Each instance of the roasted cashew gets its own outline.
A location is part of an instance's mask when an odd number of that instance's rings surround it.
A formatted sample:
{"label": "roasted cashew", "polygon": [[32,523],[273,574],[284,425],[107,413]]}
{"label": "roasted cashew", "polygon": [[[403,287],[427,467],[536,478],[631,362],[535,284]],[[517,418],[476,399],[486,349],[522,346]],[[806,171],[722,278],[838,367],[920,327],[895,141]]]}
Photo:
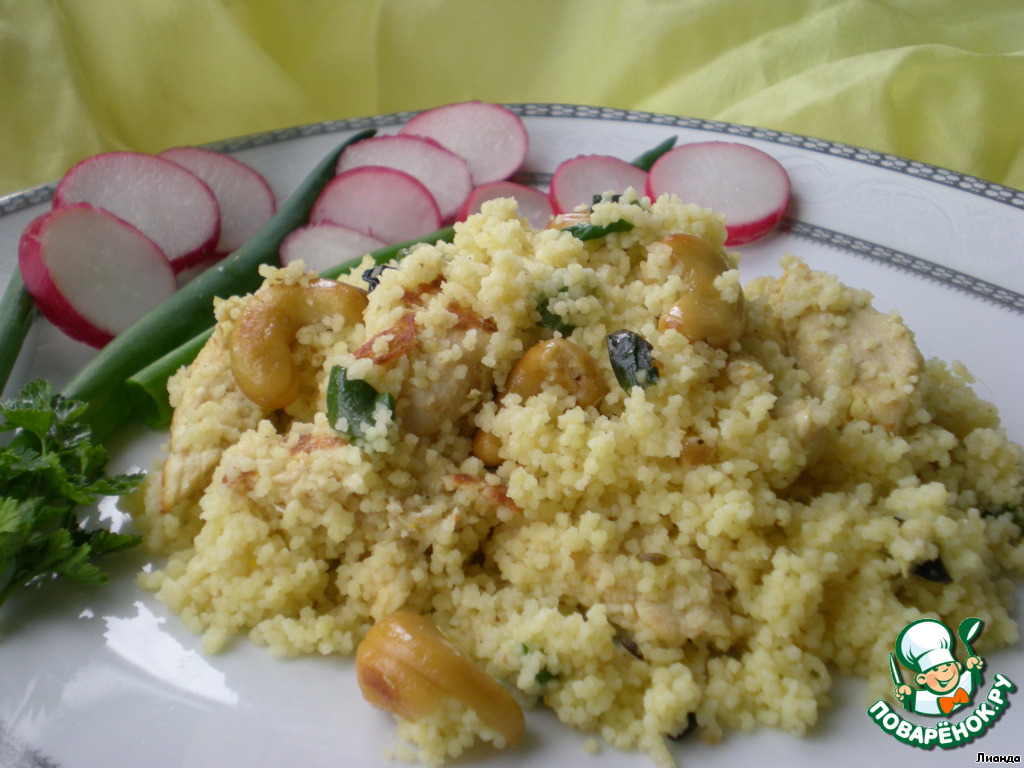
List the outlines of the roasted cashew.
{"label": "roasted cashew", "polygon": [[506,383],[506,394],[517,394],[524,400],[548,388],[557,386],[576,399],[577,406],[586,408],[597,404],[607,393],[607,386],[595,360],[584,350],[566,338],[556,338],[539,342],[529,349],[512,368]]}
{"label": "roasted cashew", "polygon": [[742,292],[736,302],[727,302],[713,284],[715,279],[730,268],[722,253],[705,240],[689,234],[672,234],[661,241],[671,246],[676,260],[683,269],[684,293],[659,317],[659,330],[674,329],[692,342],[703,341],[714,347],[723,348],[742,335],[746,326]]}
{"label": "roasted cashew", "polygon": [[496,436],[482,429],[477,429],[474,435],[472,445],[472,454],[481,460],[486,467],[494,467],[500,465],[502,460],[500,455],[501,445],[501,440]]}
{"label": "roasted cashew", "polygon": [[297,329],[332,315],[342,315],[349,324],[361,322],[367,302],[366,292],[352,286],[327,279],[317,279],[304,286],[276,284],[257,292],[247,304],[232,331],[230,342],[231,367],[238,386],[248,398],[267,411],[285,407],[297,397],[299,389],[299,375],[292,362],[291,349]]}
{"label": "roasted cashew", "polygon": [[502,736],[507,746],[516,746],[524,732],[524,718],[521,708],[510,693],[447,640],[429,619],[412,613],[399,612],[382,619],[371,628],[357,649],[355,665],[358,684],[365,699],[372,705],[414,722],[437,711],[452,700],[475,712],[485,726]]}

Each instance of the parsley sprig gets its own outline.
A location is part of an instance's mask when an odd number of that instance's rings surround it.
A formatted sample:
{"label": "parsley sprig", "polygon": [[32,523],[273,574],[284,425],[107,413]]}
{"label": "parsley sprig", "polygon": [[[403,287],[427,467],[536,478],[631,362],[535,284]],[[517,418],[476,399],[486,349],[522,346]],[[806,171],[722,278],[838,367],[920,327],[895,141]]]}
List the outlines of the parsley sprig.
{"label": "parsley sprig", "polygon": [[35,380],[24,386],[15,398],[0,403],[0,432],[17,431],[8,445],[0,448],[0,606],[18,588],[42,576],[60,575],[81,583],[101,585],[107,583],[108,575],[95,564],[94,559],[133,547],[140,542],[139,536],[85,527],[75,509],[80,505],[93,503],[102,496],[123,494],[136,488],[143,479],[142,473],[107,476],[108,455],[102,446],[93,442],[90,430],[81,420],[87,404],[56,395],[49,381]]}

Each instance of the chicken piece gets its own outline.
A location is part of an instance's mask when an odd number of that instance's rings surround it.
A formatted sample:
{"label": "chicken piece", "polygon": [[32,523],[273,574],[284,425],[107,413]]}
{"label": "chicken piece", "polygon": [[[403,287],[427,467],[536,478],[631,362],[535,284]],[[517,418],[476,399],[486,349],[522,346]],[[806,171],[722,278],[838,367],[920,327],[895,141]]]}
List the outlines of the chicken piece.
{"label": "chicken piece", "polygon": [[732,587],[724,575],[708,567],[688,580],[680,581],[667,590],[648,595],[638,593],[629,578],[617,578],[614,585],[597,587],[599,575],[610,566],[599,554],[586,558],[575,554],[576,568],[585,576],[587,587],[581,596],[586,603],[604,603],[610,619],[629,633],[638,645],[650,644],[665,648],[680,647],[689,642],[710,643],[727,640],[731,633],[729,593]]}
{"label": "chicken piece", "polygon": [[199,496],[209,483],[224,450],[237,442],[243,432],[256,426],[264,412],[245,396],[237,386],[227,350],[227,332],[219,325],[189,368],[176,374],[169,383],[170,401],[175,410],[170,427],[169,445],[161,476],[161,505],[164,512],[181,502]]}
{"label": "chicken piece", "polygon": [[[402,428],[421,437],[429,437],[438,434],[449,425],[466,426],[465,416],[475,410],[485,397],[490,397],[493,381],[493,372],[482,364],[489,338],[495,331],[493,324],[457,306],[448,309],[457,319],[441,338],[431,335],[427,339],[415,320],[420,309],[407,311],[392,327],[373,336],[354,353],[357,358],[370,357],[376,365],[390,365],[403,358],[408,364],[410,373],[403,379],[400,390],[394,394],[396,419]],[[387,340],[382,349],[378,341],[382,338]]]}
{"label": "chicken piece", "polygon": [[637,623],[634,629],[637,638],[655,643],[665,647],[678,647],[692,641],[712,641],[717,638],[727,638],[729,633],[729,610],[727,602],[678,606],[667,602],[657,602],[641,599],[635,603]]}
{"label": "chicken piece", "polygon": [[788,348],[798,367],[810,374],[807,387],[812,395],[821,398],[840,394],[849,400],[848,412],[851,419],[863,419],[897,434],[901,429],[923,361],[910,330],[894,314],[884,314],[868,306],[858,306],[843,314],[815,312],[803,316],[788,340]]}
{"label": "chicken piece", "polygon": [[[407,379],[396,397],[396,419],[406,429],[422,438],[440,433],[448,424],[458,424],[462,418],[476,409],[491,388],[493,381],[491,371],[481,363],[486,347],[486,339],[474,333],[474,342],[471,346],[467,340],[469,333],[466,329],[456,329],[449,337],[450,346],[435,352],[422,352],[421,358],[430,374],[429,382],[424,386],[412,379]],[[451,355],[452,348],[461,348],[461,355],[456,359]]]}

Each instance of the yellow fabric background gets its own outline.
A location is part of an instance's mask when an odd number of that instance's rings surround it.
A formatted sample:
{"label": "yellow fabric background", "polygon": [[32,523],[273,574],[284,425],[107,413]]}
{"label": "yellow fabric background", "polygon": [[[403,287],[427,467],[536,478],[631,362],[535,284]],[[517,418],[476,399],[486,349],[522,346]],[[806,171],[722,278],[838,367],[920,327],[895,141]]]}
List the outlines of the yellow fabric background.
{"label": "yellow fabric background", "polygon": [[645,110],[736,122],[810,135],[902,155],[1020,188],[1024,187],[1024,0],[271,0],[0,0],[0,194],[54,180],[77,159],[108,149],[158,151],[169,146],[205,142],[310,122],[416,109],[472,98],[502,102],[563,102]]}

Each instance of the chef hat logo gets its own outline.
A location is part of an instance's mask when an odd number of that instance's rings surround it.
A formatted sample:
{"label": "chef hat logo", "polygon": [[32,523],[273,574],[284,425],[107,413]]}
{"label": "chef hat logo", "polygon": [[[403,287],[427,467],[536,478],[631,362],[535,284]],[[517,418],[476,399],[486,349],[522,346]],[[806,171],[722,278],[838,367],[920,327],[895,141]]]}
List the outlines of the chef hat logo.
{"label": "chef hat logo", "polygon": [[933,619],[921,619],[908,624],[900,633],[895,644],[896,655],[904,666],[919,673],[927,671],[939,665],[954,662],[955,658],[953,654],[954,640],[953,633],[942,623]]}

